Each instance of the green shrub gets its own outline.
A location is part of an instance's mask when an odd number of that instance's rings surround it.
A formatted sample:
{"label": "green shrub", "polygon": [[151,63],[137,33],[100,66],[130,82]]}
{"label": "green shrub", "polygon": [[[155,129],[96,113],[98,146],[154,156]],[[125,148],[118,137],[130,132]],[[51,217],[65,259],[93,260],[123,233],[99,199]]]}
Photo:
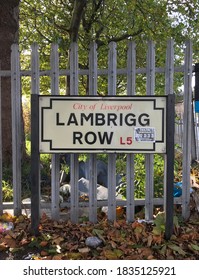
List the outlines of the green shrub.
{"label": "green shrub", "polygon": [[7,182],[3,180],[2,183],[2,188],[3,200],[4,202],[8,202],[13,201],[13,190],[11,184],[10,184]]}

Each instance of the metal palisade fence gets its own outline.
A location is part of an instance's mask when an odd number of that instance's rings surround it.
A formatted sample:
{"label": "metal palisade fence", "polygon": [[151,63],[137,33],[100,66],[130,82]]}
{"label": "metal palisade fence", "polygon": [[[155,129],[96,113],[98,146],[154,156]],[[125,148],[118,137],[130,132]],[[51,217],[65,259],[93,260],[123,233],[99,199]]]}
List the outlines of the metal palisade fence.
{"label": "metal palisade fence", "polygon": [[[136,68],[136,45],[133,41],[128,42],[127,63],[126,68],[120,69],[117,68],[117,58],[116,43],[112,41],[109,45],[108,58],[108,69],[98,69],[97,46],[95,43],[91,43],[89,55],[89,69],[79,69],[78,64],[78,47],[76,43],[72,43],[70,47],[70,64],[69,69],[60,69],[59,64],[58,44],[52,44],[51,48],[50,69],[41,71],[39,64],[39,53],[37,44],[33,44],[31,50],[31,70],[21,70],[20,65],[20,59],[19,46],[15,44],[12,46],[11,67],[11,71],[0,71],[0,77],[11,76],[12,90],[12,127],[13,181],[14,201],[9,203],[3,202],[2,191],[2,183],[0,188],[0,213],[7,209],[13,209],[15,215],[21,214],[22,209],[31,209],[30,203],[22,203],[21,196],[21,76],[31,76],[31,95],[40,95],[40,80],[42,76],[49,76],[51,81],[51,95],[59,95],[59,80],[60,76],[70,76],[70,95],[79,96],[79,77],[84,74],[90,79],[88,83],[89,87],[88,91],[89,95],[98,96],[98,81],[100,76],[106,76],[108,80],[108,96],[115,96],[117,93],[117,75],[125,75],[127,80],[126,91],[126,95],[131,96],[136,95],[136,79],[139,74],[145,75],[146,79],[146,95],[154,95],[155,91],[156,74],[164,74],[165,84],[163,95],[173,95],[174,74],[178,72],[184,74],[184,100],[183,129],[182,143],[183,149],[183,183],[182,196],[174,199],[174,203],[182,204],[182,212],[185,219],[189,214],[190,184],[190,162],[192,134],[190,125],[192,116],[192,73],[195,69],[192,65],[192,45],[191,41],[187,41],[185,45],[184,62],[179,66],[174,66],[174,40],[169,40],[167,44],[166,53],[166,61],[164,67],[156,67],[155,62],[155,45],[152,41],[148,41],[146,67],[144,68]],[[70,218],[74,223],[78,222],[79,216],[79,210],[83,207],[88,207],[89,220],[92,222],[97,222],[97,207],[108,206],[108,220],[116,220],[116,206],[126,206],[126,217],[127,221],[133,221],[135,216],[135,206],[141,205],[145,207],[145,219],[149,220],[153,218],[154,205],[165,205],[166,185],[166,181],[164,188],[165,195],[161,198],[154,198],[154,154],[145,154],[145,199],[135,199],[135,170],[134,166],[135,162],[135,154],[129,152],[126,156],[126,200],[116,200],[116,154],[108,154],[108,201],[98,201],[96,195],[97,173],[96,169],[97,161],[97,154],[90,154],[89,159],[89,201],[79,201],[79,192],[78,188],[79,172],[79,167],[78,154],[71,154],[70,159],[70,182],[71,188],[70,201],[61,203],[59,190],[60,186],[60,158],[59,154],[52,154],[51,185],[51,201],[38,203],[38,210],[32,209],[32,211],[40,211],[40,209],[49,209],[53,219],[59,219],[61,214],[60,207],[70,207]],[[2,141],[0,141],[0,178],[2,182]],[[0,123],[1,140],[2,136],[1,121]],[[40,177],[40,171],[38,167],[38,177]],[[165,161],[168,155],[163,155]],[[167,171],[165,167],[165,178]],[[40,200],[41,197],[35,197]]]}

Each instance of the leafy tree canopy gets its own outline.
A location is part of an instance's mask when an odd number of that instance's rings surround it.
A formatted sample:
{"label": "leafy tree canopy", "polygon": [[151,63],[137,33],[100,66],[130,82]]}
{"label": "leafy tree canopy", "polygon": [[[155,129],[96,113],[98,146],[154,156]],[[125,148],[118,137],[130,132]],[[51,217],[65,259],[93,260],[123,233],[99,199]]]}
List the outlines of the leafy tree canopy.
{"label": "leafy tree canopy", "polygon": [[[107,50],[109,42],[114,41],[118,43],[117,47],[118,57],[118,67],[125,67],[126,63],[126,56],[127,40],[131,39],[136,42],[137,48],[137,66],[142,67],[146,62],[146,40],[153,40],[157,43],[156,66],[162,66],[165,60],[164,52],[165,54],[166,42],[169,38],[174,38],[178,52],[177,60],[181,61],[181,55],[183,52],[183,45],[186,39],[192,39],[194,43],[194,50],[197,51],[197,47],[199,24],[198,14],[199,10],[199,2],[196,0],[188,1],[176,0],[174,1],[166,0],[69,0],[22,0],[20,8],[20,41],[23,48],[28,49],[33,42],[38,42],[40,49],[43,66],[46,67],[47,56],[49,59],[49,51],[50,43],[55,42],[59,44],[60,58],[60,63],[65,68],[67,64],[68,50],[71,42],[78,42],[80,57],[79,66],[82,68],[87,68],[88,64],[87,54],[91,40],[97,42],[99,54],[98,58],[99,67],[104,68],[107,66]],[[199,56],[195,51],[195,60]]]}

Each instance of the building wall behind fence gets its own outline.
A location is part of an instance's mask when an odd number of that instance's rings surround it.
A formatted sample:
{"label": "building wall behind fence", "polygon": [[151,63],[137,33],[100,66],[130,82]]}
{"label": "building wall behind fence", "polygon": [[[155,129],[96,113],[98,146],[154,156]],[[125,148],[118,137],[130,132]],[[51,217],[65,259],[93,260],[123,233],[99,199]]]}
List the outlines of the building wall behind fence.
{"label": "building wall behind fence", "polygon": [[[151,95],[155,95],[156,75],[162,73],[165,78],[165,88],[162,95],[173,94],[174,73],[183,73],[184,77],[184,103],[183,134],[180,139],[183,145],[183,190],[183,196],[175,199],[175,203],[182,203],[183,215],[185,217],[189,216],[190,178],[190,168],[191,140],[190,126],[192,109],[191,104],[192,89],[191,89],[193,65],[192,64],[192,44],[189,40],[186,44],[184,62],[182,65],[174,65],[174,43],[172,39],[167,43],[166,54],[166,62],[164,67],[156,67],[155,62],[155,45],[153,41],[148,42],[146,57],[146,68],[136,68],[136,44],[131,41],[128,44],[127,59],[127,64],[125,68],[121,69],[117,69],[117,45],[113,42],[109,43],[108,60],[108,69],[98,69],[97,48],[96,43],[92,43],[89,52],[89,69],[79,69],[78,64],[78,46],[74,42],[70,47],[70,65],[69,69],[59,69],[59,60],[58,45],[52,44],[51,48],[50,69],[41,71],[39,64],[39,53],[37,44],[33,44],[31,50],[31,69],[23,72],[20,67],[20,62],[19,45],[12,45],[11,71],[0,71],[0,76],[11,76],[12,84],[12,106],[13,146],[13,179],[14,201],[10,203],[3,203],[2,194],[2,184],[0,187],[0,209],[1,213],[7,209],[13,209],[16,216],[21,212],[23,208],[30,209],[30,203],[21,203],[21,154],[20,139],[21,123],[20,118],[21,102],[20,95],[21,90],[20,86],[21,84],[20,80],[22,76],[31,76],[31,94],[40,94],[40,78],[43,76],[49,76],[51,81],[51,94],[55,95],[59,93],[59,80],[60,76],[70,76],[70,95],[79,95],[79,77],[83,75],[87,76],[89,80],[89,86],[88,95],[98,95],[98,89],[99,77],[104,76],[108,78],[107,93],[110,97],[117,95],[117,81],[118,75],[125,75],[127,80],[126,89],[126,95],[130,96],[136,95],[136,83],[137,75],[145,75],[146,79],[146,91],[144,94]],[[164,198],[154,198],[154,154],[145,154],[145,170],[146,174],[145,185],[145,199],[135,199],[134,195],[135,189],[135,169],[134,162],[135,154],[126,154],[126,200],[117,200],[115,196],[116,188],[116,163],[117,155],[113,154],[108,154],[108,201],[97,201],[96,196],[96,174],[97,154],[91,154],[89,158],[89,180],[90,184],[89,193],[89,202],[79,202],[79,193],[78,189],[79,169],[78,154],[71,154],[70,163],[71,181],[70,179],[71,191],[70,202],[65,202],[60,205],[59,189],[60,185],[60,158],[58,154],[52,154],[51,203],[41,202],[40,209],[47,209],[54,220],[61,218],[60,207],[70,207],[69,218],[74,222],[78,222],[79,216],[79,210],[85,207],[89,209],[88,213],[90,222],[97,222],[97,207],[108,206],[108,220],[116,220],[116,206],[126,206],[126,217],[128,221],[134,220],[135,214],[135,206],[141,205],[145,206],[145,219],[149,220],[153,218],[154,205],[164,205]],[[1,150],[0,155],[1,165],[3,160]],[[0,168],[0,175],[2,178],[2,168]],[[164,187],[166,190],[166,181]],[[2,131],[0,130],[2,139]]]}

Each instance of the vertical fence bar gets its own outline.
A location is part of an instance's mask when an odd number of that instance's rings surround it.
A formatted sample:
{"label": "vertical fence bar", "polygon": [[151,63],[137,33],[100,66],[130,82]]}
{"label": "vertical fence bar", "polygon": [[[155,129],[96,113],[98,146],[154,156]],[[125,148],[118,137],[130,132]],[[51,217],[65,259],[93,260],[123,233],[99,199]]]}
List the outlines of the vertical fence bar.
{"label": "vertical fence bar", "polygon": [[[166,59],[165,78],[165,95],[168,95],[173,94],[173,88],[174,70],[174,40],[170,40],[167,42]],[[164,156],[164,208],[166,211],[167,204],[166,206],[167,192],[168,185],[167,180],[167,166],[168,156],[166,153]]]}
{"label": "vertical fence bar", "polygon": [[[52,156],[51,161],[52,159],[51,165],[52,169],[51,170],[51,181],[52,179],[51,188],[51,209],[52,217],[54,220],[58,220],[60,215],[59,206],[60,201],[59,200],[60,180],[60,155],[58,154],[52,154]],[[58,95],[59,93],[59,60],[58,45],[56,44],[52,44],[51,49],[51,74],[50,72],[51,80],[51,94],[54,95]]]}
{"label": "vertical fence bar", "polygon": [[192,105],[191,120],[191,161],[197,160],[196,143],[195,125],[195,119],[194,106],[192,101],[191,107]]}
{"label": "vertical fence bar", "polygon": [[182,115],[180,121],[180,125],[179,130],[180,132],[179,131],[180,137],[180,146],[183,150],[183,115]]}
{"label": "vertical fence bar", "polygon": [[[78,222],[79,212],[79,192],[78,185],[79,173],[79,169],[78,154],[71,154],[70,166],[70,170],[71,198],[71,220],[74,224]],[[78,46],[76,43],[72,43],[70,47],[70,95],[78,95]]]}
{"label": "vertical fence bar", "polygon": [[[111,153],[108,157],[108,219],[113,222],[116,218],[116,155]],[[108,74],[108,95],[112,96],[116,95],[116,90],[117,70],[117,62],[116,43],[112,41],[109,45],[109,53]]]}
{"label": "vertical fence bar", "polygon": [[[97,186],[97,169],[96,158],[96,154],[90,154],[89,161],[89,221],[95,223],[97,222],[97,192],[96,194]],[[97,95],[97,44],[93,42],[90,46],[89,61],[89,95]]]}
{"label": "vertical fence bar", "polygon": [[182,193],[182,214],[185,219],[189,217],[190,211],[189,207],[190,197],[190,174],[191,152],[191,125],[192,103],[192,42],[187,40],[186,44],[185,55],[184,78],[184,106],[183,129],[183,171],[182,186],[183,184]]}
{"label": "vertical fence bar", "polygon": [[11,48],[11,91],[12,113],[12,147],[13,181],[14,204],[14,215],[18,215],[21,214],[21,161],[22,157],[21,150],[21,100],[20,77],[20,67],[19,48],[17,44],[13,44]]}
{"label": "vertical fence bar", "polygon": [[0,62],[0,215],[4,214],[3,213],[3,200],[2,183],[3,176],[2,171],[3,173],[2,166],[3,159],[2,152],[2,109],[1,111],[2,106],[2,102],[1,97],[2,99],[1,88],[1,60]]}
{"label": "vertical fence bar", "polygon": [[194,96],[195,100],[194,104],[195,118],[195,127],[196,151],[196,157],[198,161],[199,159],[199,131],[198,127],[199,123],[199,63],[196,63],[195,66],[195,81]]}
{"label": "vertical fence bar", "polygon": [[[145,208],[145,219],[148,220],[153,219],[153,208],[154,188],[154,155],[152,154],[146,154],[145,156],[146,176],[146,187]],[[146,91],[147,95],[154,95],[155,85],[155,46],[154,44],[151,40],[148,44],[147,61],[147,87]]]}
{"label": "vertical fence bar", "polygon": [[[135,212],[135,210],[134,187],[135,189],[134,182],[135,177],[134,174],[134,154],[127,154],[127,158],[126,162],[127,166],[126,168],[127,176],[127,186],[126,193],[127,201],[126,218],[127,222],[131,222],[134,220]],[[127,95],[132,96],[130,95],[135,95],[135,89],[136,69],[136,46],[134,42],[130,41],[128,44],[127,63]]]}
{"label": "vertical fence bar", "polygon": [[39,61],[38,46],[35,42],[31,47],[32,51],[31,62],[31,229],[36,236],[39,232],[38,228],[40,219],[40,164],[39,141],[39,101],[38,97],[39,93]]}
{"label": "vertical fence bar", "polygon": [[174,129],[175,125],[174,121],[175,117],[175,96],[171,94],[168,95],[167,104],[167,116],[166,131],[167,159],[166,163],[167,167],[166,168],[167,172],[166,176],[166,180],[167,186],[166,184],[165,201],[165,237],[168,241],[173,233],[173,215],[174,201],[173,192],[174,170]]}
{"label": "vertical fence bar", "polygon": [[198,131],[198,123],[199,125],[198,119],[198,115],[197,117],[198,113],[195,113],[194,116],[195,130],[195,134],[196,148],[196,160],[198,160],[199,159],[198,155],[199,149],[199,144],[198,146],[199,143],[198,134],[199,136]]}
{"label": "vertical fence bar", "polygon": [[167,43],[166,61],[165,76],[165,95],[172,94],[173,94],[173,87],[174,69],[174,40],[169,40]]}

